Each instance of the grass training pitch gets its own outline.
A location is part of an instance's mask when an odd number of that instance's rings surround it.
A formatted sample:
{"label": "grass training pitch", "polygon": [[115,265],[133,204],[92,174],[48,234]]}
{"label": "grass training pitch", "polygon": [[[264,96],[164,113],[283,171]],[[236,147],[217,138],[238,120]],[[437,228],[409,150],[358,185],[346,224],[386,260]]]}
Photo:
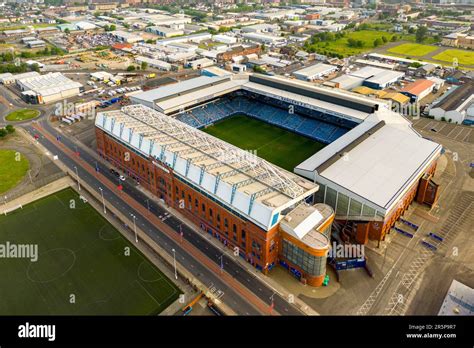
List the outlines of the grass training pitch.
{"label": "grass training pitch", "polygon": [[8,121],[14,121],[18,122],[19,121],[23,121],[31,119],[38,117],[40,113],[38,110],[28,109],[19,109],[21,110],[16,110],[8,114],[5,118]]}
{"label": "grass training pitch", "polygon": [[19,184],[27,173],[29,169],[29,162],[25,156],[18,152],[13,150],[0,150],[0,194],[6,192],[14,187]]}
{"label": "grass training pitch", "polygon": [[455,49],[448,49],[432,57],[432,59],[434,59],[447,62],[452,63],[455,58],[457,59],[459,64],[462,65],[473,65],[474,67],[474,52],[472,51],[463,50]]}
{"label": "grass training pitch", "polygon": [[389,49],[388,48],[388,52],[389,52],[401,55],[410,56],[415,56],[420,57],[428,54],[438,49],[438,47],[414,43],[405,43]]}
{"label": "grass training pitch", "polygon": [[178,298],[180,292],[178,288],[118,231],[109,223],[88,203],[84,203],[72,189],[66,189],[27,205],[5,216],[0,216],[0,245],[11,244],[32,244],[38,246],[38,258],[35,263],[29,258],[0,258],[1,295],[0,300],[0,314],[9,315],[153,315],[162,311]]}
{"label": "grass training pitch", "polygon": [[318,142],[264,122],[244,115],[237,115],[221,121],[205,129],[205,132],[247,151],[256,151],[256,155],[274,164],[292,172],[294,167],[324,147],[324,144]]}

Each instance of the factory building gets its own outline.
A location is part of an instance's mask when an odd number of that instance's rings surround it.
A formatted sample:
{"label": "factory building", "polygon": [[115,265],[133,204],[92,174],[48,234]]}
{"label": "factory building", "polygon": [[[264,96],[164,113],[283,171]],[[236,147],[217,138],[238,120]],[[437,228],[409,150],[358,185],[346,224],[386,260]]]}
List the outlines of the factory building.
{"label": "factory building", "polygon": [[16,80],[16,83],[21,92],[22,98],[27,102],[33,104],[44,104],[60,100],[78,95],[83,90],[83,86],[78,82],[73,81],[58,72],[44,75],[32,75],[34,76],[20,78]]}

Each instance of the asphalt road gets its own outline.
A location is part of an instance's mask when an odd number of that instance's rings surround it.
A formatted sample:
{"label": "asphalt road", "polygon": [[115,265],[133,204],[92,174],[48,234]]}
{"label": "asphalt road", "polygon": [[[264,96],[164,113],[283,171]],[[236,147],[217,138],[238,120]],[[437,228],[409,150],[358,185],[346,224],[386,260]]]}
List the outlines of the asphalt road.
{"label": "asphalt road", "polygon": [[[172,248],[176,250],[177,258],[182,265],[204,284],[211,285],[224,292],[223,301],[238,314],[247,315],[256,315],[262,313],[244,299],[233,289],[223,282],[220,276],[210,271],[185,251],[182,247],[153,225],[143,216],[132,208],[119,195],[103,186],[105,199],[124,214],[134,214],[137,218],[137,225],[171,254]],[[198,232],[192,229],[172,215],[162,221],[169,226],[179,235],[179,228],[181,224],[184,238],[216,264],[220,265],[220,256],[223,255],[224,270],[253,293],[270,307],[271,299],[273,294],[274,310],[283,315],[303,315],[298,309],[277,294],[253,274],[233,260],[231,256],[223,254],[223,249],[217,248]],[[97,178],[71,160],[58,145],[41,136],[39,142],[52,153],[58,155],[59,160],[64,163],[73,173],[76,165],[81,179],[99,192],[100,182]],[[146,195],[136,188],[132,180],[129,179],[123,183],[123,190],[141,205],[157,216],[170,215],[167,211],[154,202],[150,201]],[[109,168],[105,167],[86,151],[81,151],[80,144],[78,145],[63,135],[59,141],[73,151],[79,150],[81,159],[87,162],[92,168],[96,168],[112,182],[118,185],[118,179],[109,172]],[[42,127],[55,137],[59,133],[44,120],[39,122]],[[25,129],[33,134],[37,132],[30,125],[24,125]]]}

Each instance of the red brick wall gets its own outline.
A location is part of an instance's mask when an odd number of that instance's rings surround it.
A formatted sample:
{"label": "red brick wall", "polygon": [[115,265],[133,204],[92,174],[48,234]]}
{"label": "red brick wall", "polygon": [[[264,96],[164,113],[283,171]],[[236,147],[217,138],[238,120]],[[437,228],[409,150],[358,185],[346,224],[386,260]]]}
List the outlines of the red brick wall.
{"label": "red brick wall", "polygon": [[226,241],[229,248],[239,247],[245,254],[245,258],[253,264],[265,268],[266,264],[277,263],[279,240],[278,225],[266,232],[258,226],[235,215],[204,195],[196,191],[175,177],[171,169],[160,163],[169,173],[152,163],[155,160],[145,159],[110,137],[100,129],[96,128],[96,135],[98,151],[100,155],[125,172],[130,176],[138,179],[141,185],[149,190],[159,198],[164,199],[167,204],[179,210],[185,216],[207,232],[208,228],[212,229],[213,235],[219,234],[221,242]]}

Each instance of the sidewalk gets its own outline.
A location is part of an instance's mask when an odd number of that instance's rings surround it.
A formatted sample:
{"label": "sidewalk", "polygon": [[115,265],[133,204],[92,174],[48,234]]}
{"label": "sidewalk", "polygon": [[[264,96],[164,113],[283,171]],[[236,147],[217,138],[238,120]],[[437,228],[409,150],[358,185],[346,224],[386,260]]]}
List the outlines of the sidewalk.
{"label": "sidewalk", "polygon": [[4,214],[7,213],[13,209],[19,208],[20,204],[22,206],[35,201],[55,193],[73,185],[73,180],[67,176],[52,182],[38,189],[32,191],[10,201],[7,200],[6,203],[2,204],[0,208],[0,214]]}
{"label": "sidewalk", "polygon": [[137,188],[152,201],[161,207],[167,210],[190,228],[217,248],[218,248],[230,258],[237,262],[252,275],[260,280],[283,298],[288,300],[292,296],[294,301],[294,305],[306,315],[318,315],[320,314],[303,301],[295,296],[280,284],[256,269],[240,257],[233,255],[232,251],[218,241],[207,234],[201,232],[194,223],[189,220],[181,214],[176,209],[162,203],[159,199],[150,192],[139,185]]}

